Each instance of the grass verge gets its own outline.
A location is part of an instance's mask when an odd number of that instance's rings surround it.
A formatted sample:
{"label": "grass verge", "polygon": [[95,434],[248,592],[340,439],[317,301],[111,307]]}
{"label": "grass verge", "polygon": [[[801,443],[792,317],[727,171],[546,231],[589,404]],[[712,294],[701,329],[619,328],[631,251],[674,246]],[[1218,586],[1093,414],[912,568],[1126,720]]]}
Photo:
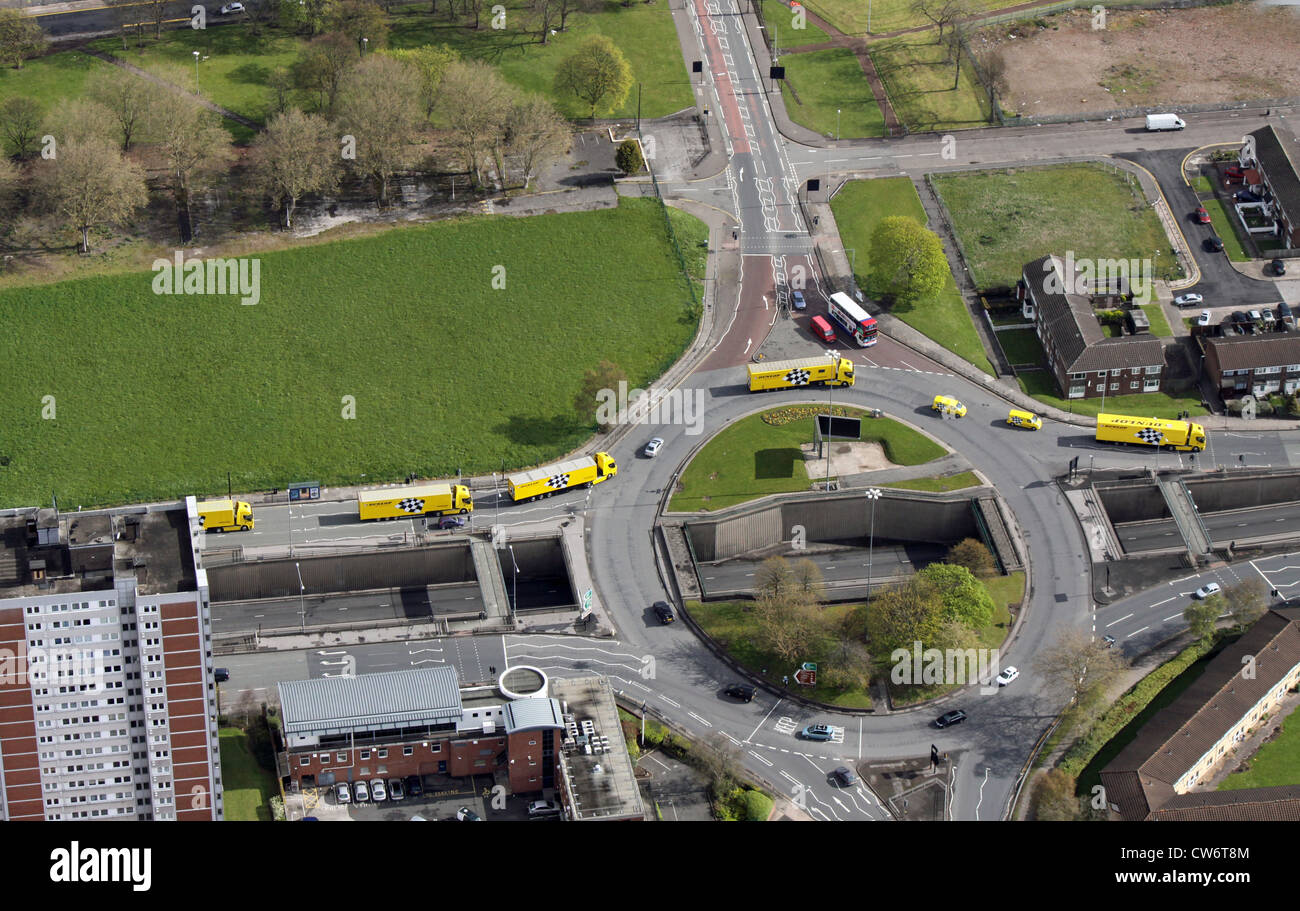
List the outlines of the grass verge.
{"label": "grass verge", "polygon": [[829,138],[839,137],[843,139],[878,137],[885,136],[884,118],[858,62],[852,51],[845,47],[783,56],[782,63],[786,68],[786,79],[780,84],[787,111],[792,120]]}
{"label": "grass verge", "polygon": [[225,820],[272,822],[271,798],[279,794],[274,775],[260,766],[250,749],[248,735],[238,728],[220,728],[219,743]]}
{"label": "grass verge", "polygon": [[943,492],[980,486],[982,482],[973,472],[967,471],[956,474],[942,477],[921,478],[888,483],[880,485],[884,487],[933,492]]}
{"label": "grass verge", "polygon": [[870,53],[896,114],[911,132],[919,132],[984,127],[989,121],[988,98],[971,72],[965,60],[959,74],[942,46],[937,43],[934,32],[908,35],[870,45]]}
{"label": "grass verge", "polygon": [[1164,393],[1145,393],[1126,395],[1107,396],[1104,402],[1101,398],[1075,399],[1071,400],[1063,399],[1057,394],[1056,385],[1052,375],[1045,370],[1024,372],[1017,375],[1017,379],[1023,391],[1043,403],[1071,413],[1094,417],[1101,412],[1171,419],[1177,419],[1180,411],[1188,411],[1194,416],[1206,414],[1199,397],[1180,397]]}

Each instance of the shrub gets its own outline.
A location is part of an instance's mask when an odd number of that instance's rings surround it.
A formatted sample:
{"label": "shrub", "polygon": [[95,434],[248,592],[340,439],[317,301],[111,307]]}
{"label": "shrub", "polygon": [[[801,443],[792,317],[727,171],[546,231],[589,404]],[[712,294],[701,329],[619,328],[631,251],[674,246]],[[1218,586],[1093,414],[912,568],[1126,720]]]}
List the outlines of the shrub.
{"label": "shrub", "polygon": [[773,800],[761,791],[751,789],[746,791],[744,795],[745,809],[745,818],[749,821],[766,821],[771,814],[774,804]]}
{"label": "shrub", "polygon": [[616,165],[624,175],[638,174],[644,167],[644,161],[638,142],[629,138],[620,144],[616,153]]}

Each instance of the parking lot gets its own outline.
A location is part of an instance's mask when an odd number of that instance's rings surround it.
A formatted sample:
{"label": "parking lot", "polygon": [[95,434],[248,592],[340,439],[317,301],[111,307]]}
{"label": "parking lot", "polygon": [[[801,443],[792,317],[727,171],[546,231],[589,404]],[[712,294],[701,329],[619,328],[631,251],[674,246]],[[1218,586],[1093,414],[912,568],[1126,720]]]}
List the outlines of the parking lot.
{"label": "parking lot", "polygon": [[[322,821],[410,821],[417,816],[426,821],[457,821],[458,809],[465,807],[485,821],[543,821],[560,817],[529,817],[528,804],[542,796],[554,799],[552,795],[507,795],[503,786],[498,791],[491,776],[477,776],[472,779],[453,779],[438,775],[426,775],[421,778],[421,794],[417,798],[406,794],[399,800],[368,801],[339,804],[333,787],[304,789],[301,795],[301,814],[295,814],[295,818],[307,817]],[[297,802],[291,794],[290,807]]]}

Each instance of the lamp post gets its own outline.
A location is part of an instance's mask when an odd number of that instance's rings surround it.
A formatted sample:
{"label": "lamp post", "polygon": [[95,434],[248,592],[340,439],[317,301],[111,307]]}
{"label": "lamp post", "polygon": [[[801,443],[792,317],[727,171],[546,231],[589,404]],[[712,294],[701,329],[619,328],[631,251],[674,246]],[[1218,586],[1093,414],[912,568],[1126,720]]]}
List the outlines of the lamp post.
{"label": "lamp post", "polygon": [[513,569],[513,583],[512,606],[512,624],[517,616],[517,584],[518,568],[513,549],[513,544],[507,546],[511,554]]}
{"label": "lamp post", "polygon": [[840,121],[841,109],[837,109],[837,119],[836,140],[838,141],[840,138]]}
{"label": "lamp post", "polygon": [[368,49],[368,38],[362,36],[361,40],[362,44],[362,55],[364,55]]}
{"label": "lamp post", "polygon": [[192,52],[194,58],[195,68],[195,92],[197,95],[199,90],[198,79],[198,66],[200,55],[200,51],[196,50]]}
{"label": "lamp post", "polygon": [[827,383],[828,393],[828,421],[826,447],[827,454],[826,467],[826,491],[830,490],[829,483],[831,464],[831,444],[833,425],[833,398],[834,378],[837,372],[838,360],[838,350],[828,350],[827,354],[831,361],[832,377]]}
{"label": "lamp post", "polygon": [[882,491],[878,488],[869,488],[865,491],[865,495],[871,502],[871,512],[869,542],[869,553],[866,602],[869,606],[874,552],[874,517],[876,501],[882,496]]}
{"label": "lamp post", "polygon": [[305,631],[305,586],[302,580],[300,568],[300,564],[295,560],[295,567],[297,571],[298,578],[300,585],[300,606],[301,628]]}

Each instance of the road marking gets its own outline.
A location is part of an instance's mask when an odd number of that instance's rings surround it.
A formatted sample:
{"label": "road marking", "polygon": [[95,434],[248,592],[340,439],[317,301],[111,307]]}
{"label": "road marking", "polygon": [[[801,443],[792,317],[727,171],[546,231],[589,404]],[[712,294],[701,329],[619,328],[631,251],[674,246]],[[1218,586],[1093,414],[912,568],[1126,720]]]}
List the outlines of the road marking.
{"label": "road marking", "polygon": [[697,714],[693,712],[688,711],[688,715],[707,727],[713,727],[712,723]]}
{"label": "road marking", "polygon": [[765,765],[770,768],[775,764],[768,760],[760,754],[750,749],[749,753]]}
{"label": "road marking", "polygon": [[1127,615],[1118,619],[1107,624],[1105,628],[1107,628],[1132,617],[1135,614],[1131,613]]}
{"label": "road marking", "polygon": [[1172,615],[1163,619],[1162,622],[1169,622],[1169,621],[1177,618],[1181,618],[1184,616],[1183,613],[1177,613],[1179,614]]}
{"label": "road marking", "polygon": [[1127,640],[1150,628],[1149,626],[1145,626],[1126,637]]}

